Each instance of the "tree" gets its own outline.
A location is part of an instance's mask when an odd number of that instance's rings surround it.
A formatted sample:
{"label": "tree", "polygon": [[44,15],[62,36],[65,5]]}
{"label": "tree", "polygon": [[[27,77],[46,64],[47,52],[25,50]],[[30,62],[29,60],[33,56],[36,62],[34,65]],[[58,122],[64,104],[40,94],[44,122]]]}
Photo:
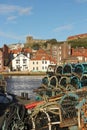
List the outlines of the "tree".
{"label": "tree", "polygon": [[83,38],[85,39],[77,39],[69,41],[67,42],[72,45],[70,46],[74,48],[78,47],[82,47],[87,48],[87,38]]}
{"label": "tree", "polygon": [[53,44],[57,43],[57,40],[55,39],[50,39],[52,40],[48,40],[47,43],[49,43]]}
{"label": "tree", "polygon": [[33,44],[32,47],[32,49],[37,50],[39,50],[40,46],[38,43],[37,44]]}

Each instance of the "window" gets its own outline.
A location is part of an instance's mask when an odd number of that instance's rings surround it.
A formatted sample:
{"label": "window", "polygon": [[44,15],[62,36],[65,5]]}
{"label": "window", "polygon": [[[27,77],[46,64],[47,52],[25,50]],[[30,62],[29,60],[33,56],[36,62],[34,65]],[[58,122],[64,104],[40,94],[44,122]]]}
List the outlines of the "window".
{"label": "window", "polygon": [[45,66],[45,70],[47,70],[47,66]]}
{"label": "window", "polygon": [[42,66],[42,70],[44,70],[44,66]]}
{"label": "window", "polygon": [[35,63],[38,64],[38,61]]}
{"label": "window", "polygon": [[38,70],[38,67],[36,67],[36,70]]}
{"label": "window", "polygon": [[45,64],[47,64],[47,61],[45,61]]}
{"label": "window", "polygon": [[53,53],[52,51],[53,55],[57,55],[57,51],[53,51]]}
{"label": "window", "polygon": [[16,64],[20,64],[20,60],[18,58],[16,61]]}
{"label": "window", "polygon": [[33,63],[34,65],[34,62]]}
{"label": "window", "polygon": [[27,59],[23,59],[23,63],[27,63]]}
{"label": "window", "polygon": [[27,65],[25,68],[26,69],[28,69]]}
{"label": "window", "polygon": [[26,65],[23,65],[23,67],[26,67]]}
{"label": "window", "polygon": [[16,67],[19,71],[20,67],[18,64]]}
{"label": "window", "polygon": [[42,61],[42,64],[44,64],[44,61]]}

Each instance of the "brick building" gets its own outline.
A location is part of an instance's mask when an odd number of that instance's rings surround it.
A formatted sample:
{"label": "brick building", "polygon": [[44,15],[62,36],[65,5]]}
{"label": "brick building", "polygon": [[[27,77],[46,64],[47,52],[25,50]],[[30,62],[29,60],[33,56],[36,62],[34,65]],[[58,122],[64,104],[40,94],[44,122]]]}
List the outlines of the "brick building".
{"label": "brick building", "polygon": [[79,48],[72,48],[71,53],[73,54],[71,55],[77,57],[79,62],[87,62],[87,48],[81,47],[77,47]]}
{"label": "brick building", "polygon": [[55,58],[57,64],[60,65],[58,64],[63,64],[62,60],[63,62],[63,58],[64,59],[70,56],[71,54],[71,46],[65,42],[61,44],[53,44],[51,47],[51,53],[53,58]]}

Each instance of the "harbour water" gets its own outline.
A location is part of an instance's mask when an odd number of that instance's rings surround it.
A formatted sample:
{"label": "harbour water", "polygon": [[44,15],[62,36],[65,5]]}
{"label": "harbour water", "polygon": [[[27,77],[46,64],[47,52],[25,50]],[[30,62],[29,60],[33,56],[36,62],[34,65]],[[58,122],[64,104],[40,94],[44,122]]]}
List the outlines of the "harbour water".
{"label": "harbour water", "polygon": [[9,92],[16,95],[21,96],[22,93],[27,93],[29,98],[35,98],[36,94],[36,93],[33,92],[34,89],[39,87],[41,85],[41,81],[43,77],[44,76],[11,76],[6,78],[7,84],[7,92]]}

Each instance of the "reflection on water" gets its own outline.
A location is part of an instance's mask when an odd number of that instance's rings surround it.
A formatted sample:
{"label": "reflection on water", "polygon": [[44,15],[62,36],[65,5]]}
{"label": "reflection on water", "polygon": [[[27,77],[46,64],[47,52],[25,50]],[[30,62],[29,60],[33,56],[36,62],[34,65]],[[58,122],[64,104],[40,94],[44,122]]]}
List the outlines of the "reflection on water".
{"label": "reflection on water", "polygon": [[33,93],[33,89],[39,87],[41,84],[42,76],[13,76],[6,78],[7,84],[7,92],[9,92],[13,94],[15,94],[19,96],[21,96],[21,93],[25,92],[23,93],[28,93],[28,97],[30,97],[30,98],[35,96],[35,93]]}

